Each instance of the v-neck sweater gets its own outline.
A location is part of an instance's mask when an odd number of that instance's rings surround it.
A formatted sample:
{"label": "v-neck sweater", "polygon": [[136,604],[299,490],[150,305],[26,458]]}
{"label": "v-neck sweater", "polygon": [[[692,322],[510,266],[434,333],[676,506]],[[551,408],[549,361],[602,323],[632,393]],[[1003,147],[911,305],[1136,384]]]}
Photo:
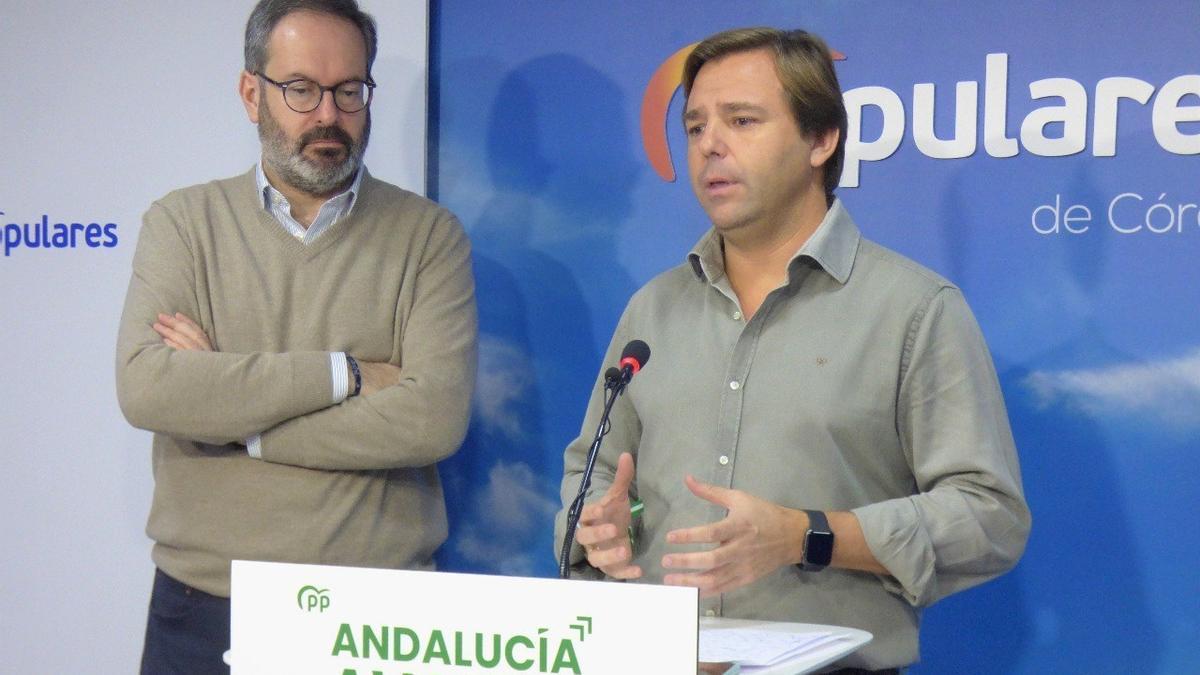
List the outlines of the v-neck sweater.
{"label": "v-neck sweater", "polygon": [[[457,450],[465,434],[476,365],[476,314],[468,241],[457,218],[427,199],[365,175],[354,211],[308,246],[288,234],[264,208],[251,171],[240,176],[178,190],[155,202],[144,216],[118,339],[117,382],[120,407],[133,425],[153,432],[154,499],[147,527],[155,563],[171,577],[214,595],[229,595],[230,560],[245,559],[398,568],[427,568],[448,530],[436,462]],[[329,354],[339,350],[363,361],[389,362],[401,367],[401,383],[333,406]],[[213,345],[214,352],[178,351],[164,345],[151,326],[159,313],[183,312],[200,324]],[[250,458],[240,441],[260,433],[263,459]]]}

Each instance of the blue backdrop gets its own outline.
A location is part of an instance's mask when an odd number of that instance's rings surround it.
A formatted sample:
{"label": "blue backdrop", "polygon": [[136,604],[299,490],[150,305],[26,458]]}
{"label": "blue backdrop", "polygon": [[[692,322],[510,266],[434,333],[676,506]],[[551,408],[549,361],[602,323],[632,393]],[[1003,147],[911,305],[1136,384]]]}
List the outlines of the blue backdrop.
{"label": "blue backdrop", "polygon": [[[440,563],[450,570],[551,576],[554,572],[551,533],[564,445],[577,434],[591,383],[620,311],[635,288],[679,261],[708,225],[685,180],[666,182],[653,169],[643,146],[639,115],[651,75],[676,51],[722,28],[761,24],[812,29],[844,56],[837,69],[858,128],[850,134],[858,174],[838,191],[866,235],[944,274],[964,289],[993,350],[1018,445],[1034,527],[1026,555],[1013,573],[933,606],[925,615],[921,672],[1200,672],[1200,531],[1190,519],[1200,497],[1195,476],[1200,468],[1200,278],[1195,271],[1200,247],[1200,64],[1200,5],[1194,2],[1109,3],[779,2],[739,3],[480,2],[443,0],[433,10],[431,194],[459,214],[473,239],[482,329],[480,387],[468,443],[443,469],[453,526]],[[678,93],[664,120],[677,171],[685,173]]]}

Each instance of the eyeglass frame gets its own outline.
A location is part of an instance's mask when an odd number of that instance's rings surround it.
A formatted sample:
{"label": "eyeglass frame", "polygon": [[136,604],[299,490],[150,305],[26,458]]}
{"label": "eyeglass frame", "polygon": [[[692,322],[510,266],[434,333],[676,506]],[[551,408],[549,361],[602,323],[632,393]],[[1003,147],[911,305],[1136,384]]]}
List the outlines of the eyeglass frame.
{"label": "eyeglass frame", "polygon": [[[299,114],[306,114],[314,111],[320,107],[326,92],[333,92],[332,99],[336,108],[340,111],[347,114],[355,114],[368,108],[373,99],[373,90],[378,85],[369,77],[365,80],[354,78],[347,79],[330,86],[324,86],[310,78],[302,77],[282,82],[277,81],[267,76],[260,71],[254,71],[253,74],[280,89],[282,98],[289,109]],[[300,82],[311,82],[319,89],[319,96],[314,106],[308,110],[297,110],[289,101],[286,94],[289,86]],[[361,83],[366,86],[368,90],[366,100],[363,107],[357,110],[347,111],[339,105],[336,95],[336,89],[348,83]]]}

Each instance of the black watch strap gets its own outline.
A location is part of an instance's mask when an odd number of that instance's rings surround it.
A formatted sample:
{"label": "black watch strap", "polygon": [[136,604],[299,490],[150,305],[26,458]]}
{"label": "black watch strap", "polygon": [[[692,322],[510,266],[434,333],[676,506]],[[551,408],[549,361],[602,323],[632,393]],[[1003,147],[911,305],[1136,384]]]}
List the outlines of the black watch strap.
{"label": "black watch strap", "polygon": [[804,510],[809,520],[809,527],[805,535],[802,562],[798,563],[799,569],[808,572],[820,571],[831,563],[834,543],[834,535],[824,512],[813,510]]}
{"label": "black watch strap", "polygon": [[345,357],[352,376],[354,383],[353,389],[348,392],[347,398],[358,396],[361,392],[362,386],[362,379],[360,367],[356,359],[348,354]]}

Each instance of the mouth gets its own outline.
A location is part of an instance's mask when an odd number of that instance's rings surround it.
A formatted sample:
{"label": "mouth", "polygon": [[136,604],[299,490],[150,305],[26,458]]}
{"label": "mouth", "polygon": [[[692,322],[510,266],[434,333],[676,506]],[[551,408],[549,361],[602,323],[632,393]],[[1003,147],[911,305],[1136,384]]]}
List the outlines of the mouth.
{"label": "mouth", "polygon": [[308,148],[313,148],[319,151],[338,150],[347,150],[348,146],[344,143],[340,141],[329,139],[321,139],[307,143],[305,147]]}
{"label": "mouth", "polygon": [[702,183],[704,192],[708,195],[716,197],[724,195],[732,191],[738,185],[737,181],[730,178],[722,177],[709,177],[704,179]]}
{"label": "mouth", "polygon": [[349,146],[339,141],[327,139],[311,141],[304,146],[305,150],[321,160],[328,160],[339,161],[344,157],[349,154]]}
{"label": "mouth", "polygon": [[348,134],[343,130],[337,127],[324,127],[311,131],[300,139],[304,150],[311,150],[314,154],[328,158],[339,157],[350,152],[351,140]]}

